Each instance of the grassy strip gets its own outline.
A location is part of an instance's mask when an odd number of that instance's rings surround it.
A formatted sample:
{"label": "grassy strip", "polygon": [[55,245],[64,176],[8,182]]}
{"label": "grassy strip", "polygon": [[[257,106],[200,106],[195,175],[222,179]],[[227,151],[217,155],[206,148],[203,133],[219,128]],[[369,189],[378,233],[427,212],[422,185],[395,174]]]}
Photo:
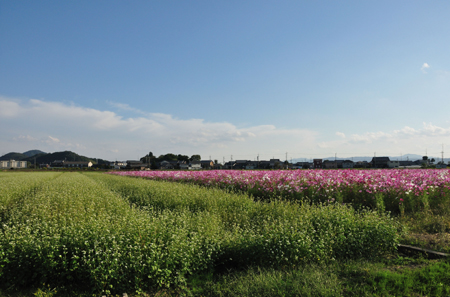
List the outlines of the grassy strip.
{"label": "grassy strip", "polygon": [[[215,296],[220,297],[237,296],[241,297],[252,296],[382,296],[448,296],[450,292],[450,263],[446,261],[429,261],[420,259],[397,257],[388,261],[376,262],[363,260],[338,262],[328,265],[306,265],[294,268],[283,269],[252,267],[246,270],[234,271],[218,275],[207,272],[195,275],[189,278],[187,287],[183,289],[163,289],[149,294],[142,292],[133,294],[128,292],[128,296]],[[59,288],[47,284],[38,288],[21,290],[20,292],[0,291],[0,296],[22,297],[29,296],[84,296],[88,297],[99,296],[99,294],[63,291]]]}
{"label": "grassy strip", "polygon": [[37,174],[26,172],[22,172],[13,174],[9,173],[0,173],[1,180],[0,187],[0,205],[5,207],[13,203],[17,200],[31,194],[42,186],[45,181],[55,178],[61,174],[59,173],[55,173]]}
{"label": "grassy strip", "polygon": [[329,265],[310,265],[288,270],[252,268],[246,271],[236,272],[215,277],[208,275],[190,280],[191,291],[193,296],[218,296],[222,297],[229,296],[446,296],[450,294],[450,264],[445,261],[428,261],[400,257],[386,262],[377,262],[355,261],[339,262]]}
{"label": "grassy strip", "polygon": [[33,195],[44,187],[46,182],[59,176],[61,173],[49,173],[37,175],[32,173],[27,173],[22,172],[18,173],[0,173],[1,180],[0,185],[0,223],[8,219],[9,214],[13,211],[13,209],[22,205],[25,198]]}

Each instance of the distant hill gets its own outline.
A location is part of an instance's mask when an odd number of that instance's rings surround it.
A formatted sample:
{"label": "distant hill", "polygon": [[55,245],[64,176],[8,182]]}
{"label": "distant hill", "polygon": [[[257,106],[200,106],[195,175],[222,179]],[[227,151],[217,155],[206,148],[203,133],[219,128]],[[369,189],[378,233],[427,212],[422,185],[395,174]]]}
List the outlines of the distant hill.
{"label": "distant hill", "polygon": [[25,157],[31,157],[39,154],[43,155],[41,154],[46,154],[45,152],[38,150],[30,150],[28,151],[23,153],[23,155],[27,156]]}
{"label": "distant hill", "polygon": [[79,155],[73,152],[69,151],[58,152],[52,153],[46,153],[39,150],[32,150],[24,153],[20,153],[12,152],[0,157],[0,160],[10,160],[12,159],[18,161],[27,161],[33,164],[36,162],[36,164],[49,164],[57,160],[74,161],[92,162],[94,164],[98,164],[102,165],[111,163],[109,161],[101,159],[91,158]]}
{"label": "distant hill", "polygon": [[21,161],[30,157],[33,157],[39,155],[45,155],[46,153],[39,150],[31,150],[23,153],[11,152],[4,155],[0,157],[0,160],[12,160]]}
{"label": "distant hill", "polygon": [[58,152],[46,154],[40,154],[30,157],[24,159],[24,161],[28,161],[32,163],[34,163],[35,158],[36,156],[36,163],[39,164],[49,164],[57,160],[73,161],[94,162],[92,159],[84,156],[82,156],[70,151],[65,151],[61,152]]}
{"label": "distant hill", "polygon": [[14,152],[10,152],[0,157],[0,161],[9,160],[14,160],[19,161],[25,159],[23,158],[27,158],[27,156],[21,153]]}

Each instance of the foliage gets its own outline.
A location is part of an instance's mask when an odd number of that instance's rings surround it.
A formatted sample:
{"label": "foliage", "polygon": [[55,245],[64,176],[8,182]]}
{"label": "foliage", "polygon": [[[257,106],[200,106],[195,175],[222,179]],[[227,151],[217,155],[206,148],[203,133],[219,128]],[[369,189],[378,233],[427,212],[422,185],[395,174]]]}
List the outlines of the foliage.
{"label": "foliage", "polygon": [[335,296],[448,296],[450,292],[450,264],[444,261],[436,262],[427,262],[417,259],[398,257],[384,263],[380,262],[375,263],[362,260],[354,261],[340,261],[325,265],[306,265],[290,269],[278,269],[254,267],[245,271],[237,271],[214,277],[208,275],[191,279],[189,284],[196,296]]}
{"label": "foliage", "polygon": [[123,292],[151,292],[187,288],[187,278],[209,271],[219,272],[234,268],[240,269],[255,265],[262,267],[295,267],[309,263],[331,263],[345,259],[376,257],[394,251],[398,238],[396,225],[390,217],[366,210],[361,212],[340,204],[313,205],[275,201],[268,203],[254,201],[243,194],[227,193],[217,189],[207,189],[196,186],[154,181],[87,172],[83,173],[34,173],[34,180],[24,173],[12,175],[0,174],[0,180],[12,184],[15,177],[22,183],[8,198],[2,198],[3,211],[0,228],[0,289],[40,286],[43,282],[52,288],[70,288],[71,284],[77,284],[77,290],[106,294],[115,294]]}
{"label": "foliage", "polygon": [[144,163],[150,163],[152,169],[156,169],[157,165],[156,164],[161,162],[164,161],[182,161],[187,162],[195,160],[199,159],[198,160],[198,162],[201,158],[200,155],[194,155],[190,157],[186,155],[182,155],[180,154],[176,155],[171,153],[168,153],[164,155],[160,155],[159,157],[155,157],[152,152],[148,152],[150,153],[144,156],[145,157],[140,158],[140,161]]}

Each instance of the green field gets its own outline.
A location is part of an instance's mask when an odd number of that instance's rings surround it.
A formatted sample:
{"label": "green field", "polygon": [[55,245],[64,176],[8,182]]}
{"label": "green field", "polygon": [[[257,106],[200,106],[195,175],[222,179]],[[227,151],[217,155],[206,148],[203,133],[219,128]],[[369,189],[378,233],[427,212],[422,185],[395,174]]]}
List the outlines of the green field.
{"label": "green field", "polygon": [[427,221],[439,221],[434,215],[415,214],[407,218],[396,218],[368,210],[358,210],[338,204],[313,205],[274,200],[267,202],[255,201],[244,194],[228,193],[218,189],[209,189],[196,186],[95,173],[46,172],[1,172],[0,177],[0,296],[86,296],[121,295],[126,292],[130,296],[387,296],[450,296],[450,260],[431,260],[400,255],[396,250],[398,242],[410,241],[423,242],[423,238],[410,236],[406,231],[415,228],[420,232]]}

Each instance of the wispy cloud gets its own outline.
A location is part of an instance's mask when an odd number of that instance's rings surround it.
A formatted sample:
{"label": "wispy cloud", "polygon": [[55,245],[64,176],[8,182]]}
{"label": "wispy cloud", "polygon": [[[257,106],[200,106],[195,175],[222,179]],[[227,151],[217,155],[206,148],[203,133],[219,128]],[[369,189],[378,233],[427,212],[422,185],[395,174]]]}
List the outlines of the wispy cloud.
{"label": "wispy cloud", "polygon": [[450,127],[446,128],[436,126],[431,123],[423,123],[423,127],[420,129],[416,129],[406,126],[400,129],[387,132],[369,132],[362,134],[353,134],[350,139],[350,141],[355,143],[359,142],[372,143],[381,140],[391,139],[396,140],[406,139],[409,140],[417,140],[423,137],[429,138],[442,137],[450,137]]}
{"label": "wispy cloud", "polygon": [[423,73],[427,73],[426,70],[426,69],[430,68],[429,64],[428,63],[424,63],[421,68],[421,70]]}
{"label": "wispy cloud", "polygon": [[38,139],[29,135],[19,135],[18,137],[14,137],[14,140],[31,141],[35,141]]}
{"label": "wispy cloud", "polygon": [[[178,119],[169,114],[153,113],[131,117],[124,117],[113,111],[95,109],[60,103],[33,99],[24,101],[0,97],[0,145],[3,153],[11,151],[24,151],[35,148],[50,152],[64,150],[71,150],[90,157],[99,157],[112,160],[119,159],[136,159],[151,151],[156,154],[172,152],[190,155],[195,153],[222,160],[222,156],[238,158],[253,159],[259,153],[261,158],[284,157],[287,150],[291,157],[305,157],[301,152],[319,157],[325,157],[335,153],[341,156],[358,156],[377,151],[377,154],[407,152],[419,153],[435,144],[439,153],[441,143],[450,144],[450,127],[443,127],[426,122],[419,128],[408,126],[387,131],[374,131],[356,134],[351,131],[341,131],[325,134],[306,129],[283,129],[269,124],[241,128],[229,122],[209,122],[202,119]],[[129,111],[135,108],[124,105]]]}
{"label": "wispy cloud", "polygon": [[144,115],[146,116],[150,114],[145,112],[144,112],[141,110],[140,109],[129,106],[129,104],[120,103],[116,102],[108,101],[106,102],[111,106],[116,108],[119,110],[131,111],[137,114]]}
{"label": "wispy cloud", "polygon": [[[105,111],[60,103],[33,99],[26,101],[16,101],[5,98],[0,98],[0,109],[2,113],[0,120],[0,131],[2,135],[10,135],[9,141],[14,141],[15,135],[32,135],[36,140],[36,144],[47,145],[43,150],[50,151],[72,148],[85,148],[83,153],[93,156],[104,156],[104,158],[135,158],[151,150],[157,153],[165,153],[169,152],[190,154],[199,153],[206,155],[213,154],[246,154],[262,152],[274,153],[279,147],[283,150],[287,147],[295,147],[314,148],[316,132],[304,129],[280,129],[272,125],[264,125],[241,128],[226,122],[208,122],[202,119],[176,119],[172,115],[157,113],[144,113],[140,116],[126,118],[112,111]],[[136,111],[136,109],[125,104],[118,104],[113,105],[126,110]],[[26,123],[26,131],[7,127],[20,127],[19,122]]]}
{"label": "wispy cloud", "polygon": [[346,138],[346,135],[344,133],[340,132],[336,132],[335,134],[340,137],[342,138]]}
{"label": "wispy cloud", "polygon": [[60,141],[59,139],[51,136],[48,136],[50,142],[57,143],[61,142]]}

